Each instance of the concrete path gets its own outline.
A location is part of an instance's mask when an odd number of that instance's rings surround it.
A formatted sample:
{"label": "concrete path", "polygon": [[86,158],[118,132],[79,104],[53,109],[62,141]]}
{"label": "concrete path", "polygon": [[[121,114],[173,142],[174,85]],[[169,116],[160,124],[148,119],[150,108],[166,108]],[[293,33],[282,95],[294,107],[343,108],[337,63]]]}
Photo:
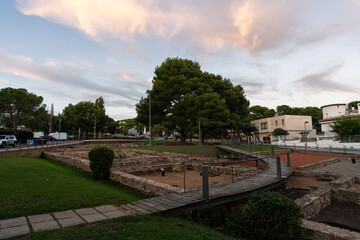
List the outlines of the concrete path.
{"label": "concrete path", "polygon": [[73,226],[85,223],[91,223],[99,221],[108,219],[121,217],[126,215],[115,207],[111,205],[103,205],[98,207],[90,208],[85,208],[73,210],[69,210],[61,212],[57,212],[46,214],[27,216],[3,220],[0,220],[0,239],[4,239],[18,236],[34,232],[57,229],[66,227]]}

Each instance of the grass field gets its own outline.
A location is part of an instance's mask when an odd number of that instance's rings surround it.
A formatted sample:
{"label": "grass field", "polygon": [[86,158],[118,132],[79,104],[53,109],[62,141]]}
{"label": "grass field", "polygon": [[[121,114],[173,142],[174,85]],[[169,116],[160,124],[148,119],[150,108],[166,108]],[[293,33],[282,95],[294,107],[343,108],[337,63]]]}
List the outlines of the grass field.
{"label": "grass field", "polygon": [[144,197],[136,191],[118,184],[107,181],[94,181],[90,175],[80,172],[75,169],[50,160],[34,158],[16,157],[0,158],[0,219],[26,215],[57,211],[108,204],[115,204],[120,205],[139,200]]}
{"label": "grass field", "polygon": [[139,149],[148,150],[163,152],[168,152],[184,154],[188,154],[191,156],[197,157],[212,158],[216,158],[216,154],[224,155],[223,151],[217,149],[215,145],[189,145],[171,146],[157,145],[153,145],[151,148],[147,147],[140,147],[135,149]]}
{"label": "grass field", "polygon": [[[151,148],[147,147],[140,147],[135,149],[139,149],[148,150],[163,152],[168,152],[177,153],[188,154],[191,156],[209,158],[216,158],[216,155],[222,155],[226,154],[222,151],[217,149],[216,145],[189,145],[171,146],[157,145],[153,145]],[[269,151],[271,151],[271,146],[265,145],[252,145],[251,148],[252,152]],[[247,145],[236,145],[235,147],[242,150],[246,151],[250,151],[250,147]],[[277,150],[282,148],[275,147],[274,145],[274,150]],[[232,147],[234,146],[232,145],[226,145]]]}
{"label": "grass field", "polygon": [[88,225],[83,225],[57,230],[43,232],[33,233],[29,236],[20,237],[14,239],[41,240],[71,240],[75,239],[80,240],[90,239],[103,240],[109,240],[116,239],[120,240],[124,239],[145,240],[171,239],[194,240],[199,239],[209,240],[222,239],[226,240],[235,238],[228,237],[207,227],[201,226],[189,221],[173,218],[167,218],[152,216],[136,216],[134,217],[122,217],[117,219],[100,222]]}

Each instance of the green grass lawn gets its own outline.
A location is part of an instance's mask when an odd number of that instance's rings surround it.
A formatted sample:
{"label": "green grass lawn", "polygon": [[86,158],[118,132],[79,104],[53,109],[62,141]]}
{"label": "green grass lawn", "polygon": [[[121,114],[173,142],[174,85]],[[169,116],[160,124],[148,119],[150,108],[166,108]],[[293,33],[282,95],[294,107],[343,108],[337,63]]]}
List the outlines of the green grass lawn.
{"label": "green grass lawn", "polygon": [[[216,155],[222,155],[226,154],[226,153],[218,149],[217,149],[216,145],[189,145],[171,146],[157,145],[153,145],[152,148],[146,147],[139,147],[135,149],[139,149],[148,150],[163,152],[171,152],[176,153],[189,154],[190,156],[210,158],[216,158]],[[271,146],[267,145],[252,145],[251,148],[252,152],[269,151],[271,151]],[[246,151],[250,151],[250,149],[248,145],[236,145],[235,147],[242,150]],[[282,149],[275,146],[274,146],[274,150],[279,150]],[[226,145],[232,147],[234,146],[232,145]]]}
{"label": "green grass lawn", "polygon": [[147,147],[139,147],[135,149],[139,149],[148,150],[163,152],[168,152],[184,154],[188,154],[191,156],[197,157],[212,158],[216,158],[216,154],[224,155],[225,153],[217,148],[215,145],[189,145],[171,146],[157,145],[153,145],[151,148]]}
{"label": "green grass lawn", "polygon": [[180,219],[172,218],[167,218],[156,216],[136,216],[134,217],[122,217],[117,219],[99,222],[94,224],[83,225],[57,230],[33,233],[28,236],[19,237],[14,239],[41,240],[71,240],[75,239],[79,240],[92,239],[102,240],[119,239],[147,240],[170,239],[188,239],[194,240],[198,239],[211,240],[223,239],[225,240],[234,238],[226,236],[207,227],[198,225],[192,222]]}
{"label": "green grass lawn", "polygon": [[105,204],[115,204],[120,205],[139,200],[144,197],[136,191],[113,182],[107,181],[94,181],[90,175],[85,173],[80,172],[75,169],[50,160],[36,158],[16,157],[9,157],[7,158],[0,158],[0,219],[35,214],[94,206]]}

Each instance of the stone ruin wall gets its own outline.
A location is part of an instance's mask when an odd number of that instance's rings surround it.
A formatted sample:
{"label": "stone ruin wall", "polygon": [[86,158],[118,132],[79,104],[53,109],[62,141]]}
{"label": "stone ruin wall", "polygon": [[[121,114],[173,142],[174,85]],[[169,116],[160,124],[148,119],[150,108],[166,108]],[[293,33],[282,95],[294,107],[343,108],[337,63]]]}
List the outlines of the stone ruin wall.
{"label": "stone ruin wall", "polygon": [[349,202],[360,205],[360,191],[349,189],[352,186],[359,183],[359,178],[344,176],[330,182],[328,186],[311,186],[314,190],[301,198],[296,200],[296,204],[302,208],[302,213],[304,218],[302,221],[302,226],[307,233],[311,235],[311,239],[337,239],[341,240],[350,239],[360,239],[360,233],[316,222],[309,220],[312,217],[320,213],[323,208],[330,205],[332,201]]}
{"label": "stone ruin wall", "polygon": [[[172,186],[168,184],[160,183],[156,181],[150,180],[127,173],[121,171],[115,170],[115,171],[111,170],[110,180],[117,182],[129,187],[134,188],[144,193],[156,196],[160,196],[172,193],[182,192],[183,190],[180,188]],[[58,161],[66,165],[71,166],[79,170],[84,172],[91,173],[91,170],[89,166],[89,160],[79,159],[79,158],[62,155],[55,153],[49,153],[43,152],[44,158],[53,160]]]}
{"label": "stone ruin wall", "polygon": [[[115,157],[111,172],[110,179],[114,181],[148,194],[158,196],[165,195],[171,193],[182,192],[181,188],[175,187],[168,184],[155,181],[137,176],[146,173],[160,171],[161,167],[168,171],[174,171],[179,172],[183,171],[184,166],[184,162],[187,162],[187,169],[201,172],[202,163],[195,163],[195,161],[203,159],[190,158],[185,154],[161,153],[145,150],[126,149],[126,153],[123,149],[115,150]],[[44,152],[43,154],[45,158],[55,160],[84,172],[91,173],[91,170],[89,166],[90,161],[86,158],[88,151],[84,150],[72,152],[72,155],[67,155],[68,150],[63,149],[59,152]],[[230,165],[225,167],[215,166],[209,166],[209,176],[218,176],[224,174],[233,175],[239,177],[246,177],[258,174],[256,168],[240,166],[233,166],[233,170]]]}

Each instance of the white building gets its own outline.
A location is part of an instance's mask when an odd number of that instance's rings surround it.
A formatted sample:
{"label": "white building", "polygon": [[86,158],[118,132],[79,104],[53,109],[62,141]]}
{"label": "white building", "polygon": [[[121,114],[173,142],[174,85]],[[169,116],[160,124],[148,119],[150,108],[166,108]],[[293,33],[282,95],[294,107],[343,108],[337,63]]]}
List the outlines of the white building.
{"label": "white building", "polygon": [[306,133],[307,137],[311,138],[316,137],[316,130],[313,129],[312,118],[311,116],[293,115],[282,115],[278,116],[273,117],[260,119],[251,121],[251,122],[259,131],[259,140],[265,143],[269,143],[274,140],[278,139],[272,135],[273,131],[277,128],[281,128],[288,131],[289,135],[285,139],[300,139],[304,134],[306,127]]}
{"label": "white building", "polygon": [[[359,115],[359,110],[355,110],[354,108],[350,108],[349,105],[341,103],[337,103],[339,104],[334,104],[326,105],[321,107],[323,116],[323,120],[319,120],[319,124],[321,125],[321,130],[324,136],[328,137],[332,137],[336,134],[332,132],[332,128],[331,126],[337,118],[355,115]],[[360,109],[360,102],[358,105],[358,109]]]}

